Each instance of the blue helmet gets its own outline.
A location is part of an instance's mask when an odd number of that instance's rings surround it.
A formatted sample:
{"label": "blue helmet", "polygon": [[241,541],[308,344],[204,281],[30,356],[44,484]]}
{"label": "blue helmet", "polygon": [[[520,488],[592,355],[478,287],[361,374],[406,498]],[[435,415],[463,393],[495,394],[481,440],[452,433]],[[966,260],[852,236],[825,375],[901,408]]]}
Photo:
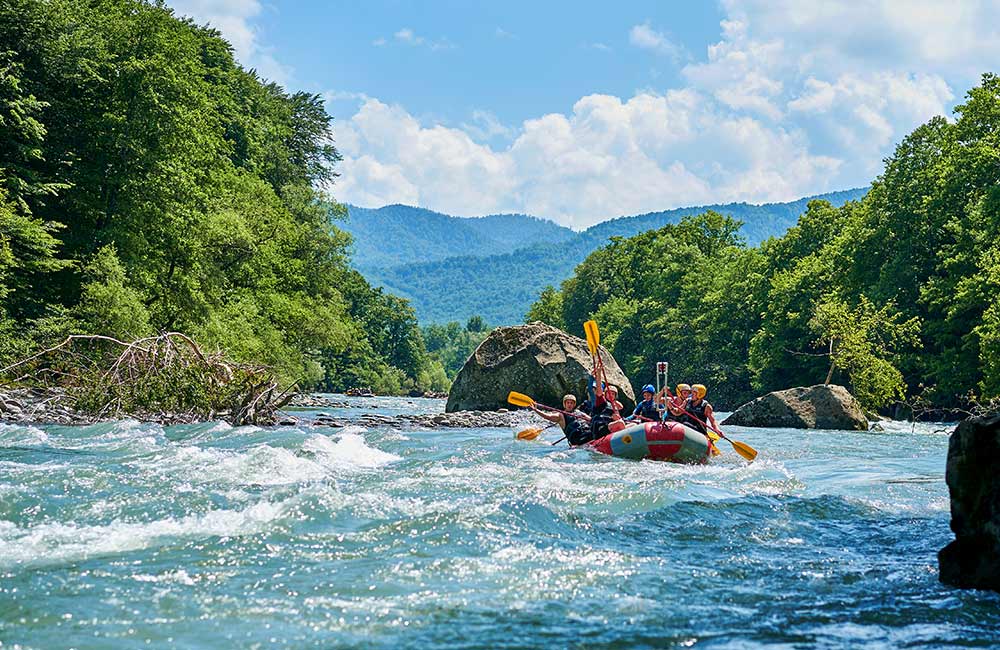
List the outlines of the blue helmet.
{"label": "blue helmet", "polygon": [[644,386],[643,387],[641,392],[648,392],[656,394],[655,393],[655,389],[653,385],[648,384]]}

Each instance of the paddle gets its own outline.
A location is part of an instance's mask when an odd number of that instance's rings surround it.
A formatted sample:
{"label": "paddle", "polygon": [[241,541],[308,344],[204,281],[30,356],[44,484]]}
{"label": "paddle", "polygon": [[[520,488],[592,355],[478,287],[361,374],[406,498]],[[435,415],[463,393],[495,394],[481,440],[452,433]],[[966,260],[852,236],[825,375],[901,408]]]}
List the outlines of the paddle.
{"label": "paddle", "polygon": [[533,427],[520,431],[515,435],[516,439],[529,441],[538,438],[541,432],[555,425],[555,423],[552,423],[544,427]]}
{"label": "paddle", "polygon": [[593,320],[589,320],[584,323],[584,328],[588,346],[591,354],[594,365],[593,372],[594,378],[599,386],[607,387],[607,379],[600,353],[599,345],[600,343],[600,333],[597,323]]}
{"label": "paddle", "polygon": [[511,404],[517,406],[528,408],[532,407],[535,403],[531,397],[514,391],[510,391],[506,400]]}
{"label": "paddle", "polygon": [[600,340],[600,333],[596,321],[591,320],[584,322],[584,326],[588,347],[592,357],[596,357],[598,354],[598,348]]}
{"label": "paddle", "polygon": [[[723,439],[727,440],[733,447],[736,452],[750,462],[754,460],[759,453],[750,446],[744,443],[730,439],[720,430],[707,424],[707,423],[678,406],[679,409],[689,417],[703,425],[707,429],[713,431]],[[668,387],[665,392],[673,399],[675,398]]]}
{"label": "paddle", "polygon": [[587,416],[581,413],[573,413],[535,402],[531,397],[517,392],[511,391],[508,395],[507,401],[513,405],[528,408],[534,407],[560,413],[564,415],[571,416],[577,418],[586,418]]}

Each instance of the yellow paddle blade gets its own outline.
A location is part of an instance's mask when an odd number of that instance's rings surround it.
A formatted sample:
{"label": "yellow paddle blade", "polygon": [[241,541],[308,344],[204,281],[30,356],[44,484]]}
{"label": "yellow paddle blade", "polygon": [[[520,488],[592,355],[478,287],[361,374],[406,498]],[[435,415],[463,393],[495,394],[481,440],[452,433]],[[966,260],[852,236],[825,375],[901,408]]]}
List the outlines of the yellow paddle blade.
{"label": "yellow paddle blade", "polygon": [[755,459],[758,454],[758,452],[747,444],[725,438],[730,442],[737,453],[747,460],[751,462]]}
{"label": "yellow paddle blade", "polygon": [[534,400],[530,397],[526,395],[512,391],[511,391],[506,399],[512,405],[524,407],[530,407],[534,404]]}
{"label": "yellow paddle blade", "polygon": [[600,334],[596,321],[591,320],[584,322],[584,327],[589,350],[592,356],[596,356],[598,352],[598,348],[600,341]]}
{"label": "yellow paddle blade", "polygon": [[519,440],[524,440],[528,441],[536,439],[540,434],[543,430],[540,428],[530,428],[517,432],[515,437]]}

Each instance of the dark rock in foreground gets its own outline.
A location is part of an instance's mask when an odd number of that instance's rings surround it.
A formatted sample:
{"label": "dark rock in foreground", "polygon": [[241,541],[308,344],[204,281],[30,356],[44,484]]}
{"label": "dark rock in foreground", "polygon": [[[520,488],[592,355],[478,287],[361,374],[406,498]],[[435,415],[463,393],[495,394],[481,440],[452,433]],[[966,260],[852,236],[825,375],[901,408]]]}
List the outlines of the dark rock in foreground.
{"label": "dark rock in foreground", "polygon": [[950,438],[947,461],[946,480],[949,488],[951,503],[951,528],[957,538],[940,551],[938,557],[941,582],[958,587],[1000,591],[1000,470],[1000,413],[985,417],[972,418],[961,423]]}
{"label": "dark rock in foreground", "polygon": [[751,427],[852,430],[868,430],[868,422],[859,403],[844,387],[836,385],[817,385],[810,387],[800,387],[769,393],[742,406],[729,416],[722,424]]}
{"label": "dark rock in foreground", "polygon": [[[486,338],[469,358],[453,383],[446,407],[448,413],[464,410],[488,411],[508,407],[507,396],[511,390],[529,395],[538,402],[552,406],[560,406],[563,394],[572,393],[581,401],[586,398],[586,388],[591,361],[586,341],[539,322],[526,325],[497,328]],[[602,348],[602,354],[609,382],[619,387],[619,399],[630,412],[636,401],[630,383],[611,355]]]}

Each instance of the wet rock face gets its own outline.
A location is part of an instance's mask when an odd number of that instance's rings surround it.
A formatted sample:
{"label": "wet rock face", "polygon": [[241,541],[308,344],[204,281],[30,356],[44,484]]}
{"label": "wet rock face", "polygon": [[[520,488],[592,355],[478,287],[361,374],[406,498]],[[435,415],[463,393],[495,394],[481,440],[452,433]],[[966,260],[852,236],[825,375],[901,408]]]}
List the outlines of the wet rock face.
{"label": "wet rock face", "polygon": [[[573,393],[581,403],[586,397],[586,389],[591,360],[586,341],[539,322],[526,325],[496,328],[469,358],[452,385],[446,408],[447,413],[463,410],[495,410],[509,407],[506,398],[511,390],[529,395],[538,402],[552,406],[560,406],[563,395]],[[627,378],[609,353],[602,348],[602,354],[609,383],[619,387],[619,400],[630,412],[635,406],[635,397]]]}
{"label": "wet rock face", "polygon": [[951,527],[957,538],[939,552],[940,581],[955,587],[1000,590],[1000,468],[1000,413],[985,417],[973,418],[962,422],[950,438],[947,462],[946,477],[951,499]]}
{"label": "wet rock face", "polygon": [[810,387],[800,387],[769,393],[742,406],[729,416],[722,424],[752,427],[852,430],[868,430],[868,422],[859,403],[844,387],[835,385],[818,385]]}

